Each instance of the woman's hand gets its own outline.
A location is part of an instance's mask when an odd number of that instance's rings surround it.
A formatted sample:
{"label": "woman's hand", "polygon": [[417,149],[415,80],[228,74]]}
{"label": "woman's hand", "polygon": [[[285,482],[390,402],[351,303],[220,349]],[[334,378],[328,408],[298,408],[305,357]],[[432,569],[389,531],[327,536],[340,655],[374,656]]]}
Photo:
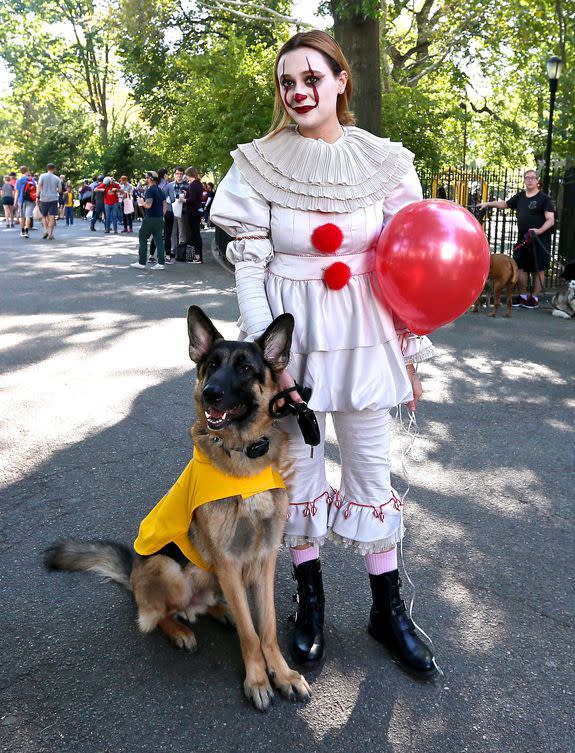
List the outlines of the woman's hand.
{"label": "woman's hand", "polygon": [[413,364],[406,364],[407,372],[412,386],[413,400],[407,401],[407,407],[409,411],[415,411],[417,403],[423,394],[423,389],[419,378],[416,372]]}
{"label": "woman's hand", "polygon": [[[280,392],[291,387],[295,387],[295,382],[293,378],[285,368],[281,373],[278,380],[278,392]],[[299,394],[295,389],[290,394],[290,398],[293,402],[300,403],[304,402]],[[282,408],[285,402],[283,398],[277,401],[276,405],[278,409]]]}

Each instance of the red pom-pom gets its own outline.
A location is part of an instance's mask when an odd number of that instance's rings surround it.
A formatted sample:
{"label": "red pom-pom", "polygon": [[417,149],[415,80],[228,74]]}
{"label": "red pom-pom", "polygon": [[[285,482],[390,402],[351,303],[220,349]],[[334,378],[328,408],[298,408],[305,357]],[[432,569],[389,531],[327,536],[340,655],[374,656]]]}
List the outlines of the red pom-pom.
{"label": "red pom-pom", "polygon": [[341,229],[336,224],[328,223],[318,227],[313,231],[311,239],[313,246],[322,253],[334,253],[341,246],[343,239],[343,234]]}
{"label": "red pom-pom", "polygon": [[348,265],[342,262],[335,262],[324,271],[324,280],[329,289],[338,290],[347,285],[351,277],[351,271]]}

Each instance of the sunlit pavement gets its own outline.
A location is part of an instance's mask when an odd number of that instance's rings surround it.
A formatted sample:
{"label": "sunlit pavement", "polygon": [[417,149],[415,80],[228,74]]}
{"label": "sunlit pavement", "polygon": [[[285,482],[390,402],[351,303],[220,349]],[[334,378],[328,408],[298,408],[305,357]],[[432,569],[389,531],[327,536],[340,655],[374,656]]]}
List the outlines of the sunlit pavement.
{"label": "sunlit pavement", "polygon": [[[510,320],[469,313],[433,335],[438,357],[420,368],[427,397],[418,410],[420,436],[407,463],[411,485],[406,501],[405,565],[416,588],[414,618],[431,635],[444,676],[432,685],[420,685],[401,673],[366,633],[369,586],[361,559],[328,543],[324,551],[328,654],[323,668],[307,673],[314,696],[307,707],[280,701],[264,716],[252,710],[241,695],[241,660],[236,635],[204,619],[198,623],[199,650],[195,656],[176,652],[159,634],[140,636],[130,595],[89,575],[46,574],[41,567],[42,549],[60,536],[108,538],[130,543],[144,514],[168,489],[189,459],[193,370],[187,354],[186,309],[192,303],[203,307],[227,337],[236,337],[233,278],[210,254],[213,233],[205,233],[204,265],[177,264],[160,271],[130,269],[137,256],[137,234],[105,235],[78,220],[72,228],[57,226],[55,242],[43,241],[38,230],[26,241],[0,223],[0,325],[1,507],[0,630],[4,646],[0,685],[0,747],[11,753],[148,753],[159,751],[391,751],[404,753],[570,751],[573,741],[573,668],[572,493],[575,464],[574,322],[553,318],[547,306],[536,311],[514,310]],[[293,586],[286,552],[281,553],[277,583],[279,641],[287,648]],[[397,423],[394,459],[395,483],[401,493],[407,488],[400,452],[407,444]],[[332,433],[327,447],[330,479],[337,487],[338,457]]]}

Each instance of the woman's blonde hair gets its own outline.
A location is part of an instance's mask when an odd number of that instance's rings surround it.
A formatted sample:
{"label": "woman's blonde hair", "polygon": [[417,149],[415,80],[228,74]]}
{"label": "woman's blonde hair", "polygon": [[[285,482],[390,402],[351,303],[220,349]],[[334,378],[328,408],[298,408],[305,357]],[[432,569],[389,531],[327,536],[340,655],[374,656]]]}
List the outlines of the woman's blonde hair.
{"label": "woman's blonde hair", "polygon": [[322,54],[336,77],[344,70],[347,74],[347,82],[344,92],[337,96],[337,115],[339,122],[343,125],[354,125],[356,121],[354,116],[349,107],[353,89],[351,72],[349,64],[341,48],[334,38],[322,30],[312,30],[307,32],[302,32],[294,35],[281,47],[277,54],[274,65],[274,79],[275,89],[274,108],[272,122],[268,135],[274,135],[290,124],[292,120],[285,108],[277,72],[279,61],[283,55],[301,47],[311,48]]}

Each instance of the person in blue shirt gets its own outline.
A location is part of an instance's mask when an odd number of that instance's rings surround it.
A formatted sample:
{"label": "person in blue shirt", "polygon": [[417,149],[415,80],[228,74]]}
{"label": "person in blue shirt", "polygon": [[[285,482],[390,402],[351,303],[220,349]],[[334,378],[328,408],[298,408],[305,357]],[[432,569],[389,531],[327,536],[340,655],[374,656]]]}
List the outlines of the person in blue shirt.
{"label": "person in blue shirt", "polygon": [[137,198],[138,203],[144,210],[144,217],[139,232],[139,260],[130,264],[132,268],[145,269],[147,257],[147,243],[149,238],[153,236],[157,252],[157,261],[151,265],[151,269],[164,271],[165,253],[163,234],[164,224],[164,208],[165,194],[159,186],[159,178],[157,172],[149,170],[146,174],[147,188],[143,198]]}
{"label": "person in blue shirt", "polygon": [[[21,235],[24,239],[29,237],[29,230],[32,226],[33,218],[33,212],[36,200],[36,183],[31,176],[30,171],[25,165],[20,168],[21,176],[16,183],[16,187],[18,210],[20,219]],[[27,186],[30,182],[33,187],[33,194],[27,192]]]}

